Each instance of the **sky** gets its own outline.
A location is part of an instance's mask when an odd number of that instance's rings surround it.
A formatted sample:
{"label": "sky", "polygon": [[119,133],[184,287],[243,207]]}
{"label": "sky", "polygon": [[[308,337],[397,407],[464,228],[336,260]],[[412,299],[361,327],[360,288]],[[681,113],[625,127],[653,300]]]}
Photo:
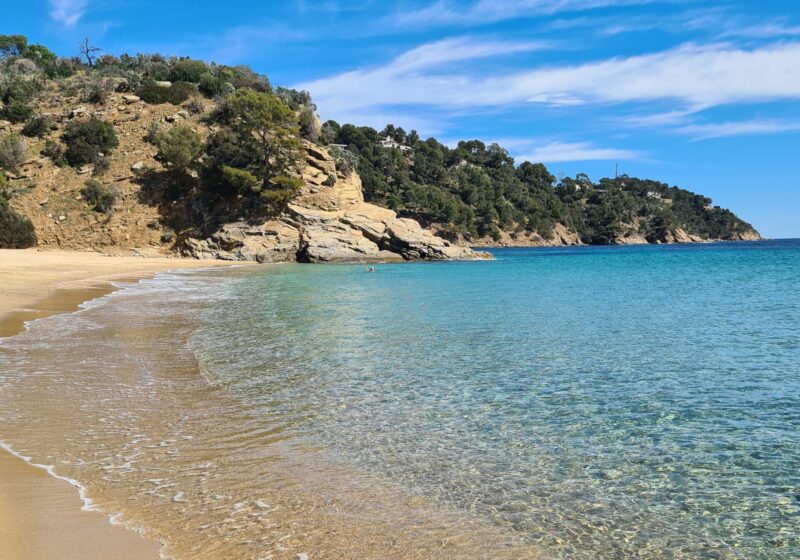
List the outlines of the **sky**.
{"label": "sky", "polygon": [[730,208],[768,237],[800,237],[800,2],[793,0],[392,0],[357,2],[353,0],[214,1],[204,0],[33,0],[3,5],[0,33],[21,33],[65,56],[76,56],[78,42],[85,37],[110,54],[154,53],[187,56],[227,64],[245,64],[268,76],[273,84],[310,90],[322,118],[381,128],[388,122],[453,145],[466,138],[499,143],[518,161],[543,161],[556,176],[585,172],[594,180],[620,173],[654,179],[710,196],[716,204]]}

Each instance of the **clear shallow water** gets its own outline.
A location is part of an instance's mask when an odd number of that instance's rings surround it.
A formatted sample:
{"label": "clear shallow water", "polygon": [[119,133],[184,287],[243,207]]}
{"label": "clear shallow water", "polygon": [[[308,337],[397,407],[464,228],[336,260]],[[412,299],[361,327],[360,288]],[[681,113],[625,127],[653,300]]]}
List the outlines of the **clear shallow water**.
{"label": "clear shallow water", "polygon": [[[232,298],[251,303],[245,311],[228,304],[216,307],[214,330],[199,332],[197,342],[207,367],[228,389],[345,460],[386,475],[417,492],[490,518],[569,558],[661,557],[800,558],[800,242],[690,246],[496,250],[497,262],[381,266],[376,274],[365,274],[362,267],[283,267],[255,274],[233,286]],[[221,339],[215,334],[218,327],[238,335]]]}
{"label": "clear shallow water", "polygon": [[[500,548],[510,556],[531,557],[534,552],[504,546],[520,538],[548,558],[709,558],[788,559],[800,554],[800,241],[687,246],[500,250],[494,262],[387,265],[368,275],[361,266],[269,266],[239,271],[166,275],[107,297],[79,313],[35,322],[28,333],[0,343],[0,440],[85,485],[99,507],[166,540],[169,552],[180,558],[265,558],[310,551],[312,557],[400,557],[487,558]],[[444,535],[453,535],[460,549],[431,552]]]}

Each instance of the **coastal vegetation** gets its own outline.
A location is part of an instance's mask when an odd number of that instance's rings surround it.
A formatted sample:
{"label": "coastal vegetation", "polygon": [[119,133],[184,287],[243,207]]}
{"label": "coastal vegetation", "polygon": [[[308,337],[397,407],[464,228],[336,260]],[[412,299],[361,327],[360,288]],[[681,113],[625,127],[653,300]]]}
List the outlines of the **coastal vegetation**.
{"label": "coastal vegetation", "polygon": [[422,140],[416,132],[389,125],[379,132],[372,128],[328,121],[323,126],[322,141],[347,148],[357,159],[357,169],[363,180],[365,197],[369,201],[391,208],[401,214],[438,227],[440,232],[453,238],[499,240],[502,233],[513,235],[537,233],[546,239],[553,239],[557,223],[576,234],[581,242],[591,244],[612,244],[627,236],[652,242],[666,241],[671,231],[678,229],[701,238],[722,239],[752,231],[752,227],[727,210],[712,205],[711,199],[661,182],[624,176],[594,182],[584,174],[556,179],[542,163],[516,162],[503,147],[474,140],[459,142],[455,148],[449,148],[433,138]]}
{"label": "coastal vegetation", "polygon": [[[36,189],[36,181],[16,172],[23,165],[66,170],[61,181],[87,203],[79,208],[111,215],[114,205],[126,203],[127,229],[146,222],[136,216],[141,204],[158,209],[160,229],[171,233],[153,238],[175,242],[191,237],[204,238],[228,222],[243,220],[255,223],[280,215],[301,190],[309,146],[323,147],[335,163],[335,174],[328,170],[321,186],[334,187],[339,176],[360,175],[366,201],[393,210],[401,217],[413,218],[449,240],[467,244],[600,244],[757,238],[751,226],[702,195],[655,181],[624,176],[593,181],[584,174],[556,179],[542,163],[515,161],[503,147],[470,139],[450,148],[433,138],[423,139],[416,132],[389,125],[382,130],[331,121],[321,124],[309,92],[273,86],[268,78],[244,66],[231,66],[156,54],[110,55],[85,40],[75,57],[62,57],[20,35],[0,35],[0,167],[15,187],[24,183],[23,197]],[[20,204],[6,195],[4,213],[46,211],[53,202]],[[120,159],[132,151],[144,154],[131,177],[120,171]],[[59,229],[66,232],[73,222],[65,213]],[[118,185],[120,181],[136,190],[135,200]],[[50,222],[34,219],[36,230]],[[88,185],[83,174],[91,172],[94,182]],[[56,220],[59,213],[49,212],[46,219]],[[63,196],[63,208],[74,208]],[[131,139],[133,129],[145,131]]]}

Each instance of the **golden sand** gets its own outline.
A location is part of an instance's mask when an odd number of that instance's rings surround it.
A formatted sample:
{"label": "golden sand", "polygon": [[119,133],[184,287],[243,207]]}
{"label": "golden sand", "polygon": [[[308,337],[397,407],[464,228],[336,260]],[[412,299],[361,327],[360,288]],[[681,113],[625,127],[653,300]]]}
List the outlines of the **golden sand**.
{"label": "golden sand", "polygon": [[[159,545],[121,526],[113,526],[102,513],[81,510],[82,502],[76,488],[0,449],[0,557],[4,560],[141,560],[158,558]],[[111,280],[133,280],[169,269],[218,266],[231,264],[218,261],[199,261],[168,258],[110,257],[95,253],[71,252],[44,252],[33,250],[0,250],[0,336],[11,336],[23,330],[25,321],[75,309],[83,302],[113,291]]]}

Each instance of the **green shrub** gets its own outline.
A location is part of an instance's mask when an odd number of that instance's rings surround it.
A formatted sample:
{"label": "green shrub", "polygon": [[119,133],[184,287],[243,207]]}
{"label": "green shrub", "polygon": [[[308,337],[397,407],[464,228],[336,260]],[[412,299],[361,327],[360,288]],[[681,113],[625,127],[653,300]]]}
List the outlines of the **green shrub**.
{"label": "green shrub", "polygon": [[0,35],[0,57],[13,56],[19,56],[25,53],[28,47],[28,40],[26,36],[22,35]]}
{"label": "green shrub", "polygon": [[35,137],[42,138],[49,132],[52,126],[52,120],[48,117],[39,115],[28,121],[21,131],[22,135],[29,137]]}
{"label": "green shrub", "polygon": [[298,178],[285,175],[279,175],[271,179],[269,188],[261,189],[260,193],[261,199],[269,205],[279,209],[283,208],[292,199],[302,186],[302,181]]}
{"label": "green shrub", "polygon": [[204,61],[187,59],[182,59],[177,62],[170,68],[169,79],[174,82],[184,82],[199,83],[204,75],[208,73],[208,67]]}
{"label": "green shrub", "polygon": [[175,82],[170,89],[170,95],[171,99],[170,102],[175,105],[179,105],[198,93],[197,87],[195,84],[186,82]]}
{"label": "green shrub", "polygon": [[21,215],[12,209],[4,199],[0,198],[0,248],[26,248],[36,245],[37,241],[33,224],[30,219]]}
{"label": "green shrub", "polygon": [[175,105],[179,105],[197,93],[197,85],[186,82],[175,82],[169,87],[160,86],[153,80],[145,80],[139,88],[137,94],[141,99],[147,103],[154,104],[170,103]]}
{"label": "green shrub", "polygon": [[229,82],[224,82],[220,89],[219,95],[223,97],[228,97],[234,94],[236,90],[235,86]]}
{"label": "green shrub", "polygon": [[33,109],[21,101],[16,100],[12,100],[0,110],[0,117],[13,123],[19,123],[27,121],[33,113]]}
{"label": "green shrub", "polygon": [[66,144],[65,159],[71,165],[75,166],[97,162],[100,154],[108,155],[119,144],[112,124],[93,117],[85,121],[73,121],[68,124],[62,138]]}
{"label": "green shrub", "polygon": [[341,172],[345,175],[349,175],[354,170],[358,168],[359,159],[358,156],[348,149],[337,146],[331,146],[329,149],[329,153],[334,160],[337,171]]}
{"label": "green shrub", "polygon": [[27,148],[23,139],[16,133],[0,137],[0,168],[14,170],[25,161]]}
{"label": "green shrub", "polygon": [[203,152],[203,142],[201,137],[188,126],[177,126],[164,133],[159,134],[156,143],[158,150],[158,155],[166,164],[172,170],[179,171],[183,171],[192,166]]}
{"label": "green shrub", "polygon": [[41,80],[31,79],[26,79],[17,74],[6,74],[0,73],[0,99],[3,103],[8,104],[14,101],[25,103],[35,96],[42,88],[42,84]]}
{"label": "green shrub", "polygon": [[221,171],[226,182],[237,192],[244,194],[255,192],[259,192],[263,183],[260,179],[248,171],[243,169],[227,166],[223,166]]}
{"label": "green shrub", "polygon": [[114,205],[119,197],[119,193],[117,189],[109,189],[97,180],[93,179],[88,179],[81,192],[83,197],[94,211],[108,214],[112,213]]}
{"label": "green shrub", "polygon": [[52,140],[47,140],[44,147],[41,152],[41,155],[49,158],[56,166],[61,167],[67,164],[64,155],[64,150],[59,142]]}
{"label": "green shrub", "polygon": [[222,92],[223,84],[222,80],[209,72],[207,72],[201,76],[198,86],[199,90],[208,97],[214,97],[218,95]]}

